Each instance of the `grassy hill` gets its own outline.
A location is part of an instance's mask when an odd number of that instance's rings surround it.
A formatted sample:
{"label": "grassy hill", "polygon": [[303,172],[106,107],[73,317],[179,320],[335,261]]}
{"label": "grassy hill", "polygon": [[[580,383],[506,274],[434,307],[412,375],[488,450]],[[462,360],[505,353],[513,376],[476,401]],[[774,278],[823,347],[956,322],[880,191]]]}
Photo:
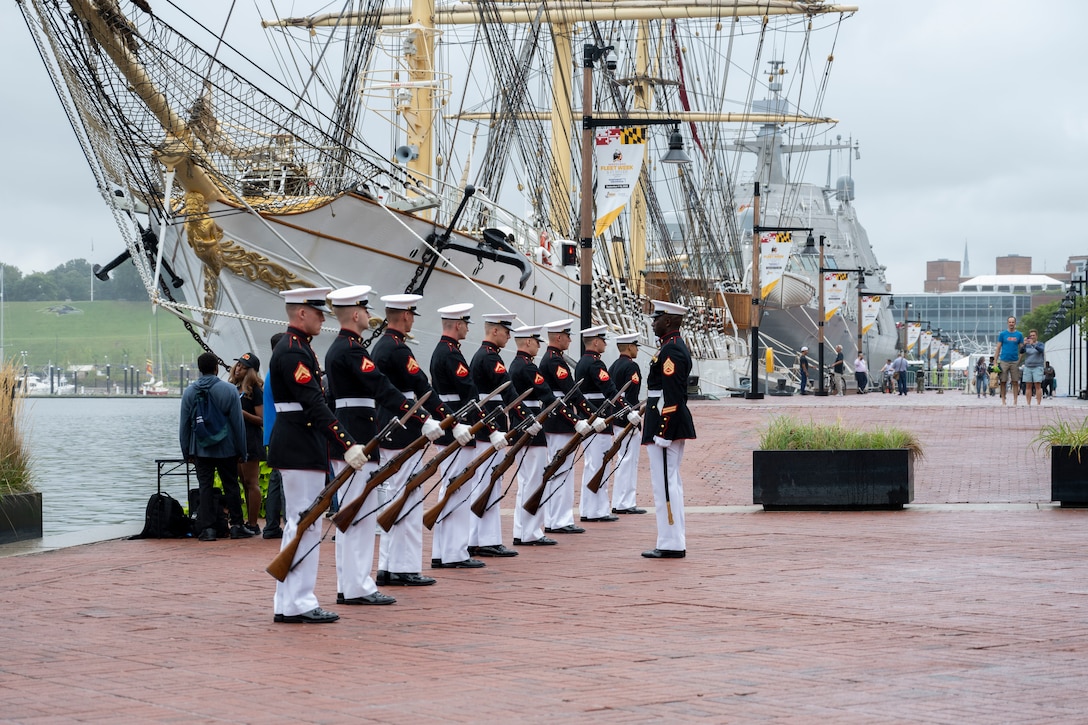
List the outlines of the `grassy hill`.
{"label": "grassy hill", "polygon": [[155,315],[149,302],[98,301],[94,302],[5,302],[4,307],[4,356],[18,365],[26,364],[31,372],[39,372],[52,363],[65,370],[74,365],[93,365],[103,369],[109,362],[113,380],[119,380],[118,370],[126,363],[139,369],[144,380],[146,359],[154,359],[156,378],[160,368],[159,348],[162,353],[161,362],[170,379],[176,379],[180,364],[195,368],[195,360],[202,350],[181,323],[174,316],[161,312]]}

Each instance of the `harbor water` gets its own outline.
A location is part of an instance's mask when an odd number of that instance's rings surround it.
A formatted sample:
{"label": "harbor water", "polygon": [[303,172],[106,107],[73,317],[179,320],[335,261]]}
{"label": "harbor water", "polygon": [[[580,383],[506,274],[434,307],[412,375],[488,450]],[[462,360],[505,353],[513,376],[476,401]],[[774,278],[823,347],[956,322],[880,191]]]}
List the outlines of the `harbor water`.
{"label": "harbor water", "polygon": [[[176,459],[180,457],[178,438],[179,398],[114,398],[30,397],[25,400],[22,429],[29,445],[35,486],[43,496],[43,534],[47,536],[75,532],[98,526],[143,521],[147,499],[156,491],[157,459]],[[185,478],[166,478],[163,489],[185,503]]]}

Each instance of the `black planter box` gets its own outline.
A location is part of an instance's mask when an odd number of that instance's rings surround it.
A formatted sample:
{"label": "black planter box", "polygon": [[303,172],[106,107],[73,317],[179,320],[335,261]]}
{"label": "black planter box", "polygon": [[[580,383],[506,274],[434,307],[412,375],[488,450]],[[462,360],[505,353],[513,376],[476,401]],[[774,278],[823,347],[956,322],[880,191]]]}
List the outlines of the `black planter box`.
{"label": "black planter box", "polygon": [[1051,500],[1060,502],[1063,507],[1088,507],[1088,449],[1081,449],[1079,456],[1070,446],[1050,446],[1051,462]]}
{"label": "black planter box", "polygon": [[914,474],[913,459],[908,449],[864,450],[777,450],[753,452],[753,501],[768,510],[803,510],[826,509],[836,510],[867,509],[898,510],[914,499]]}
{"label": "black planter box", "polygon": [[42,496],[40,492],[10,494],[0,497],[0,544],[28,539],[41,538],[43,533],[42,524]]}

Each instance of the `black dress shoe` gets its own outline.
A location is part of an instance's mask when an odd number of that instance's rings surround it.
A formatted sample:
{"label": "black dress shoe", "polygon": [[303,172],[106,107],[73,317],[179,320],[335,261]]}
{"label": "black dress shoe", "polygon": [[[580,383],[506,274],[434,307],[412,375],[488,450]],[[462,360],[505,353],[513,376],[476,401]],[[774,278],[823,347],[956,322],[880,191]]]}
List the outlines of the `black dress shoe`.
{"label": "black dress shoe", "polygon": [[317,607],[310,611],[296,615],[292,615],[274,614],[274,623],[330,623],[339,620],[339,615],[329,611]]}
{"label": "black dress shoe", "polygon": [[337,598],[337,604],[350,605],[390,605],[396,602],[395,598],[381,593],[377,591],[369,595],[358,597],[346,598],[342,593],[338,593]]}
{"label": "black dress shoe", "polygon": [[441,568],[451,569],[462,568],[469,569],[482,568],[486,566],[485,563],[476,559],[471,558],[453,562],[442,562],[440,569]]}
{"label": "black dress shoe", "polygon": [[470,551],[474,550],[474,555],[486,557],[510,557],[517,556],[518,552],[508,548],[501,544],[484,546],[471,547]]}
{"label": "black dress shoe", "polygon": [[643,514],[648,513],[646,509],[635,507],[631,507],[624,509],[619,509],[613,508],[612,511],[613,514]]}
{"label": "black dress shoe", "polygon": [[434,584],[436,580],[433,578],[421,575],[417,573],[400,573],[386,572],[385,582],[381,581],[377,583],[387,586],[426,586]]}
{"label": "black dress shoe", "polygon": [[281,527],[277,526],[275,527],[266,527],[262,534],[263,539],[282,539],[283,531]]}
{"label": "black dress shoe", "polygon": [[683,558],[687,555],[685,550],[668,550],[655,549],[642,552],[642,556],[646,558],[656,559],[669,558]]}
{"label": "black dress shoe", "polygon": [[544,528],[545,533],[556,534],[580,534],[585,532],[585,529],[571,524],[558,528]]}
{"label": "black dress shoe", "polygon": [[212,542],[217,541],[217,537],[215,528],[210,527],[203,530],[198,537],[198,541]]}
{"label": "black dress shoe", "polygon": [[558,543],[556,540],[546,537],[542,537],[534,540],[524,540],[516,538],[512,539],[514,544],[520,546],[542,546],[555,545]]}
{"label": "black dress shoe", "polygon": [[254,536],[253,532],[240,525],[234,525],[230,527],[229,535],[230,539],[237,539],[250,538]]}
{"label": "black dress shoe", "polygon": [[618,521],[618,516],[613,515],[609,514],[604,516],[598,517],[587,517],[583,516],[579,518],[581,522],[611,522]]}

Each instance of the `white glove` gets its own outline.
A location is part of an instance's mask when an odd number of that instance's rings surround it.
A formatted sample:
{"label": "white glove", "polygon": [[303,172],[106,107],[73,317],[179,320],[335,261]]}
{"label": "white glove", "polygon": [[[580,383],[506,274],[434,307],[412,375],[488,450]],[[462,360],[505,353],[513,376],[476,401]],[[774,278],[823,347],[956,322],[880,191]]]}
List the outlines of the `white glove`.
{"label": "white glove", "polygon": [[354,444],[345,450],[344,457],[346,463],[357,470],[361,469],[367,462],[368,458],[364,451],[364,446],[356,444]]}
{"label": "white glove", "polygon": [[423,435],[427,437],[429,441],[435,441],[443,435],[443,430],[441,427],[440,423],[433,418],[429,418],[423,422],[421,431]]}
{"label": "white glove", "polygon": [[497,430],[490,434],[489,439],[491,446],[497,451],[501,450],[506,447],[508,444],[505,433],[501,431]]}
{"label": "white glove", "polygon": [[662,448],[668,448],[671,442],[668,440],[658,436],[654,436],[653,441],[656,445]]}
{"label": "white glove", "polygon": [[457,442],[463,446],[468,444],[473,439],[473,435],[470,427],[462,423],[457,423],[453,429],[453,435]]}
{"label": "white glove", "polygon": [[641,416],[635,411],[630,411],[627,415],[627,419],[629,423],[633,426],[637,426],[641,424],[642,420]]}
{"label": "white glove", "polygon": [[538,422],[534,420],[532,424],[526,428],[526,432],[531,436],[535,436],[539,434],[543,429],[542,425]]}
{"label": "white glove", "polygon": [[608,425],[605,419],[598,416],[598,417],[593,420],[592,425],[593,429],[598,433],[602,433],[606,430]]}
{"label": "white glove", "polygon": [[584,436],[588,434],[591,429],[590,424],[585,420],[580,419],[575,422],[575,430],[578,435]]}

